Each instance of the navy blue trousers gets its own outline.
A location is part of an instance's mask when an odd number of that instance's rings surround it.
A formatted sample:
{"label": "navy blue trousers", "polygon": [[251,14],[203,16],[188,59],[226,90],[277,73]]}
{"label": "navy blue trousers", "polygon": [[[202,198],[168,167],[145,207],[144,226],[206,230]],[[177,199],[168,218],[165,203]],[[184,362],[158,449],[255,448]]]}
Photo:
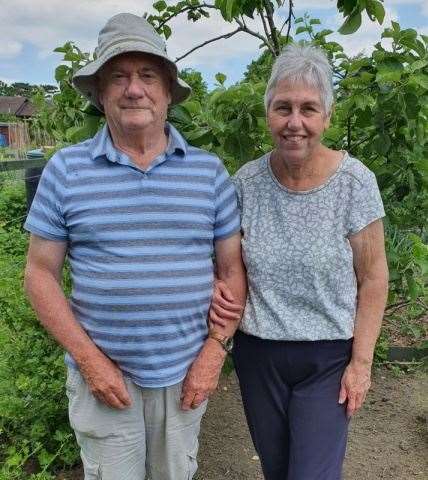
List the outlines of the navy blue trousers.
{"label": "navy blue trousers", "polygon": [[341,376],[351,357],[352,340],[312,341],[297,342],[266,340],[236,332],[233,357],[239,381],[246,416],[253,442],[260,458],[265,480],[340,480],[342,476],[342,466],[346,448],[348,424],[345,405],[338,405]]}

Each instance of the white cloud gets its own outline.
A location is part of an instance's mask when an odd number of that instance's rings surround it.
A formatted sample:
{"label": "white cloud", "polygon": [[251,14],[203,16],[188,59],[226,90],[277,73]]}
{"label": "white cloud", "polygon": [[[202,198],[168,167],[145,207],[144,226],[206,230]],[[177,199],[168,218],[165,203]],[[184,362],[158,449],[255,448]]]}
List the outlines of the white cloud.
{"label": "white cloud", "polygon": [[104,0],[100,2],[92,0],[77,0],[70,2],[59,0],[39,1],[16,0],[5,3],[0,10],[0,43],[4,44],[9,38],[18,43],[28,43],[32,45],[44,56],[50,54],[54,48],[68,40],[72,40],[84,49],[93,49],[96,43],[97,33],[108,18],[117,13],[124,11],[141,14],[152,5],[150,0],[123,0],[119,2],[112,0]]}
{"label": "white cloud", "polygon": [[11,59],[17,56],[22,51],[23,45],[21,42],[14,40],[9,39],[5,39],[2,43],[2,47],[0,50],[0,59]]}
{"label": "white cloud", "polygon": [[298,0],[294,2],[294,10],[299,9],[299,10],[310,9],[325,9],[336,8],[336,3],[338,3],[334,0]]}
{"label": "white cloud", "polygon": [[422,4],[426,2],[426,0],[385,0],[385,7],[387,8],[391,5],[401,5],[418,4]]}

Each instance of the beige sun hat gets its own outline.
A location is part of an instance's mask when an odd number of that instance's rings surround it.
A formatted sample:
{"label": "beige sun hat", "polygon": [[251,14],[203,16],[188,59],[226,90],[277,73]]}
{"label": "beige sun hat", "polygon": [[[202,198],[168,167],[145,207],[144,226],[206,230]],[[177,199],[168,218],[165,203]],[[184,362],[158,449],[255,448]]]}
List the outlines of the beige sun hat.
{"label": "beige sun hat", "polygon": [[165,42],[144,17],[126,13],[120,13],[109,19],[99,34],[97,47],[95,51],[96,59],[78,70],[73,77],[73,86],[103,113],[103,108],[98,99],[98,83],[95,75],[103,65],[115,56],[129,52],[140,52],[155,55],[165,60],[172,78],[171,87],[172,104],[180,103],[190,95],[192,89],[177,76],[177,65],[168,57]]}

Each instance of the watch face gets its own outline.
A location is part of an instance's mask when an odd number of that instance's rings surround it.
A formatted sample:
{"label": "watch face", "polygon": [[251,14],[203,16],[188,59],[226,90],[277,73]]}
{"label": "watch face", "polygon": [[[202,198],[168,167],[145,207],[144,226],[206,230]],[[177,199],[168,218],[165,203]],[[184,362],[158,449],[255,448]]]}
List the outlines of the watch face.
{"label": "watch face", "polygon": [[224,343],[224,347],[227,352],[230,353],[232,352],[234,343],[233,341],[233,337],[229,337],[231,338],[227,338]]}

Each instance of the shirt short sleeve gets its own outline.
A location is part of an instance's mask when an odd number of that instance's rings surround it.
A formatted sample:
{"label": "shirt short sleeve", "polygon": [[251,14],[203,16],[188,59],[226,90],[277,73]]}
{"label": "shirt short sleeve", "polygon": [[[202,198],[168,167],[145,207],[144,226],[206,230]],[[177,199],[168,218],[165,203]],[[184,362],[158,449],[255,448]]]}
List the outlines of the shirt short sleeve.
{"label": "shirt short sleeve", "polygon": [[68,233],[63,213],[64,203],[64,194],[66,186],[66,176],[65,165],[60,152],[57,152],[49,161],[44,169],[34,198],[24,226],[26,230],[41,237],[49,240],[66,241],[68,237]]}
{"label": "shirt short sleeve", "polygon": [[222,163],[219,163],[216,172],[214,198],[215,210],[214,233],[214,239],[217,240],[223,239],[233,235],[240,230],[240,218],[237,203],[237,199],[235,187],[232,182],[227,171]]}
{"label": "shirt short sleeve", "polygon": [[353,191],[349,208],[348,225],[348,234],[355,234],[371,223],[385,216],[384,206],[382,200],[375,176],[372,172],[367,170],[366,174],[360,180]]}

